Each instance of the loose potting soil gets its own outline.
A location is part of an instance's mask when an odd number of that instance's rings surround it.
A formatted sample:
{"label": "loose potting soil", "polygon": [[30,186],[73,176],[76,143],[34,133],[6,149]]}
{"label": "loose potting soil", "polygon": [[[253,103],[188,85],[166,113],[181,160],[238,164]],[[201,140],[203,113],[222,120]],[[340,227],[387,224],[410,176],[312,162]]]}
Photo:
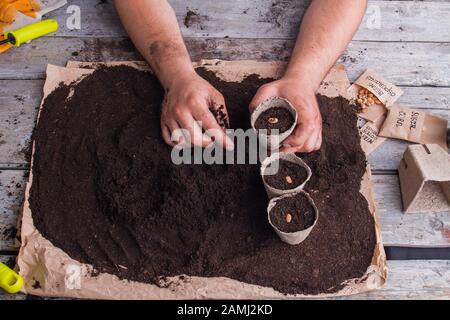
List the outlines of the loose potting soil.
{"label": "loose potting soil", "polygon": [[[160,133],[160,108],[165,92],[154,75],[123,66],[100,69],[77,84],[61,85],[46,98],[35,135],[35,149],[30,204],[35,225],[45,238],[77,260],[94,265],[97,271],[111,273],[125,279],[162,285],[164,277],[183,275],[209,277],[221,276],[273,288],[284,293],[314,294],[337,291],[345,280],[362,276],[370,265],[376,240],[374,222],[365,199],[359,191],[366,164],[360,145],[355,112],[345,99],[318,97],[324,124],[324,144],[321,151],[302,156],[315,174],[305,189],[312,195],[320,212],[319,221],[309,238],[299,246],[290,246],[280,240],[268,223],[266,209],[268,201],[259,172],[259,165],[173,165],[170,158],[171,148],[164,143]],[[222,81],[209,71],[200,68],[197,72],[224,94],[232,128],[250,128],[249,103],[259,87],[272,79],[261,79],[256,75],[250,75],[240,83]],[[180,281],[189,281],[189,277],[180,277]]]}
{"label": "loose potting soil", "polygon": [[294,189],[301,185],[305,182],[308,177],[308,173],[306,169],[300,165],[296,163],[282,159],[278,160],[278,170],[276,174],[272,175],[265,175],[264,179],[268,185],[279,190],[289,190]]}
{"label": "loose potting soil", "polygon": [[[283,232],[290,233],[307,229],[313,225],[316,217],[314,208],[311,204],[308,199],[303,193],[300,193],[295,196],[284,198],[278,201],[276,205],[270,211],[270,218],[273,225]],[[291,220],[287,219],[288,214]]]}
{"label": "loose potting soil", "polygon": [[278,130],[279,134],[283,133],[287,131],[291,128],[295,121],[294,117],[290,111],[284,108],[280,107],[274,107],[262,113],[257,119],[254,126],[258,130],[263,129],[267,129],[267,134],[272,134],[272,130]]}

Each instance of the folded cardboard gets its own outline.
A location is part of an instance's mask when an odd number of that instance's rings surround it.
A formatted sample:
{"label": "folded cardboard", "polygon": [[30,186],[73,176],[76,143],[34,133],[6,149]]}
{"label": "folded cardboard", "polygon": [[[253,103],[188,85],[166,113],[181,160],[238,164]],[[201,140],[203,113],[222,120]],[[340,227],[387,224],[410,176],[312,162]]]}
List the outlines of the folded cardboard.
{"label": "folded cardboard", "polygon": [[412,145],[407,148],[399,167],[399,175],[404,211],[407,213],[432,212],[450,211],[450,155],[438,145],[434,144],[427,145]]}
{"label": "folded cardboard", "polygon": [[366,155],[370,154],[384,142],[388,139],[387,138],[379,136],[379,132],[386,118],[385,114],[373,122],[367,121],[367,123],[361,127],[360,131],[361,139],[361,146]]}

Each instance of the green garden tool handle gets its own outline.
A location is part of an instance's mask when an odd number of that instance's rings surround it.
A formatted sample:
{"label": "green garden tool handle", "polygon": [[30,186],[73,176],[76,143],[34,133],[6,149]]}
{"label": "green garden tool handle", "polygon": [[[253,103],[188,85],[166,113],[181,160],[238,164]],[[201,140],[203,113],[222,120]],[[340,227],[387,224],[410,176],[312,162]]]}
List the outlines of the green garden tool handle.
{"label": "green garden tool handle", "polygon": [[23,285],[23,278],[14,271],[4,264],[0,262],[0,288],[4,289],[7,293],[13,294],[18,293],[21,289]]}
{"label": "green garden tool handle", "polygon": [[4,35],[5,39],[9,39],[9,43],[16,47],[18,47],[27,42],[53,32],[57,31],[58,27],[58,23],[55,19],[50,19],[28,25],[22,28],[12,31],[6,32]]}

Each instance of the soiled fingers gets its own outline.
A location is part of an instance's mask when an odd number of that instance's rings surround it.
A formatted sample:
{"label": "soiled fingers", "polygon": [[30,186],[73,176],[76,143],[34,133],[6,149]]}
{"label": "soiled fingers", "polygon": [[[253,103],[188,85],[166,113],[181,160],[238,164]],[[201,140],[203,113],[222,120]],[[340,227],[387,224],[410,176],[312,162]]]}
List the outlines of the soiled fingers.
{"label": "soiled fingers", "polygon": [[166,144],[170,145],[171,146],[181,145],[185,143],[185,139],[179,126],[177,122],[172,120],[161,120],[161,128],[162,136]]}

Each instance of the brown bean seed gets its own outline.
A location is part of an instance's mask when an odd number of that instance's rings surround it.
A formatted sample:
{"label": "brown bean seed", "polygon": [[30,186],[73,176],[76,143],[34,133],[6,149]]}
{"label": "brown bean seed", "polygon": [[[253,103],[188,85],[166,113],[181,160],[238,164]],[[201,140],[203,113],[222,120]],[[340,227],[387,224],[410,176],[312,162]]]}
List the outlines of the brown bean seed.
{"label": "brown bean seed", "polygon": [[290,184],[294,183],[293,182],[292,178],[290,176],[286,176],[286,178],[285,178],[287,183]]}

